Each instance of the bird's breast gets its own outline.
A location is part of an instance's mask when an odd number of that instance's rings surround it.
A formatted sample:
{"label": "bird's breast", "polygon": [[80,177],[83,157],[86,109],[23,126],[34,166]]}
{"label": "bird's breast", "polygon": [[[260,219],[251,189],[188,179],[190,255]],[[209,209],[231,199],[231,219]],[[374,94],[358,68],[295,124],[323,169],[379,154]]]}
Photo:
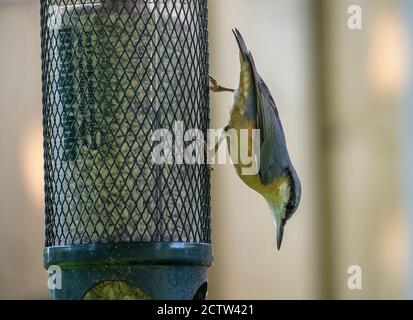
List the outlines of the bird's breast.
{"label": "bird's breast", "polygon": [[[242,112],[242,108],[241,108],[235,104],[231,113],[230,126],[232,132],[227,139],[228,150],[235,167],[237,174],[246,185],[260,194],[270,203],[274,204],[279,202],[289,201],[284,199],[289,197],[289,190],[290,190],[288,177],[284,176],[278,178],[266,185],[263,184],[258,172],[255,174],[245,174],[246,170],[253,165],[252,161],[259,159],[254,154],[255,148],[253,148],[253,130],[257,130],[256,121],[248,119]],[[249,159],[250,161],[245,162],[245,159]]]}

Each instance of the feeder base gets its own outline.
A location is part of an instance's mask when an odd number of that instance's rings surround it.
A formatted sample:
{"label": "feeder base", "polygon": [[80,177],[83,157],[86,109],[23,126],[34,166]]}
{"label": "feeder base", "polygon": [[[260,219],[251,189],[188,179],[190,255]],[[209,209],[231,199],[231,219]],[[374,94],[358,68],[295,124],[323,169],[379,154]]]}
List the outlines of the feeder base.
{"label": "feeder base", "polygon": [[59,300],[104,299],[143,299],[166,300],[203,300],[206,296],[208,276],[207,269],[212,263],[212,249],[210,244],[158,243],[120,243],[118,244],[102,244],[49,247],[45,249],[44,262],[46,269],[54,271],[49,273],[49,277],[55,277],[55,285],[50,288],[51,298]]}

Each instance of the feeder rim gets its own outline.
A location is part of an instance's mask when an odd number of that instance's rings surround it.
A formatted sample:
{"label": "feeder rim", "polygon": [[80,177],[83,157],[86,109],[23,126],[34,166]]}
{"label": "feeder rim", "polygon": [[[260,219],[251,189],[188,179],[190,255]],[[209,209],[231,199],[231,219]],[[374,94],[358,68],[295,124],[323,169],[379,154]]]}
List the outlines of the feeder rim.
{"label": "feeder rim", "polygon": [[128,243],[71,245],[48,247],[44,248],[44,265],[46,269],[52,266],[58,266],[62,268],[79,266],[126,265],[193,265],[209,267],[212,265],[212,245],[207,243],[194,244],[174,242],[168,243],[164,242],[154,243]]}

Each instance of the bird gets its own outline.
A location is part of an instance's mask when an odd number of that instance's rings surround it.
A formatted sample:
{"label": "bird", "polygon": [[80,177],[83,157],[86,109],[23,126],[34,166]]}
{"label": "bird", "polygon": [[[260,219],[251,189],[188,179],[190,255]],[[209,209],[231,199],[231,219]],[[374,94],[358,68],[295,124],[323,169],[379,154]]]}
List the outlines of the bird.
{"label": "bird", "polygon": [[[232,141],[228,132],[233,131],[239,134],[242,130],[246,130],[250,133],[254,130],[259,130],[259,154],[256,159],[258,172],[249,175],[243,174],[243,169],[252,163],[243,164],[239,161],[233,161],[237,174],[246,185],[260,194],[267,202],[271,210],[276,228],[276,239],[277,249],[280,250],[283,240],[285,227],[288,221],[296,211],[300,203],[301,197],[301,182],[293,165],[290,158],[283,128],[276,105],[270,91],[258,72],[252,54],[247,48],[246,44],[239,30],[235,28],[232,30],[239,48],[240,64],[240,76],[238,88],[234,89],[220,86],[216,80],[210,76],[210,91],[215,92],[232,92],[234,97],[229,123],[224,129],[224,134],[215,147],[216,151],[221,141],[227,139],[228,151],[239,146]],[[252,145],[252,134],[249,134],[248,149],[249,154],[256,152]],[[240,155],[238,150],[236,157]]]}

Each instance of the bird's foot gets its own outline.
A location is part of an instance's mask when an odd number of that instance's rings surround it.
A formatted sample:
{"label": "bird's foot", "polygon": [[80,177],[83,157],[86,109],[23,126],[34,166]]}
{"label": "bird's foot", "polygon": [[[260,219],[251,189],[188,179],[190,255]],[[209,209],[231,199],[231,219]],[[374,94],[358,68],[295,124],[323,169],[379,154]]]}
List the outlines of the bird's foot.
{"label": "bird's foot", "polygon": [[209,174],[212,174],[215,170],[215,166],[212,164],[208,164],[207,167]]}
{"label": "bird's foot", "polygon": [[209,76],[210,84],[210,89],[211,91],[216,93],[221,92],[233,92],[236,90],[220,86],[216,80],[211,76]]}
{"label": "bird's foot", "polygon": [[219,86],[216,80],[217,79],[215,79],[211,76],[209,76],[210,86],[210,90],[213,92],[219,92]]}

